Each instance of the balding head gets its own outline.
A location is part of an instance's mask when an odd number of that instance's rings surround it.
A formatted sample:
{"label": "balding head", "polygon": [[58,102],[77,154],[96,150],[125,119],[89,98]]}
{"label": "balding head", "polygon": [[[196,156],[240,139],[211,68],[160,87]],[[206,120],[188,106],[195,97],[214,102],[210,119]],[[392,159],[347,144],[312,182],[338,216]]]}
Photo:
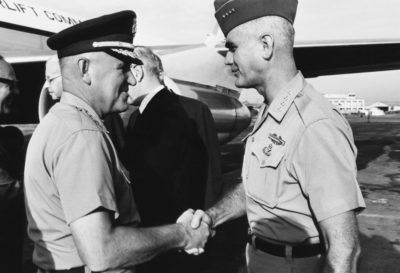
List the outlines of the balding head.
{"label": "balding head", "polygon": [[59,62],[57,55],[53,55],[48,59],[46,63],[46,67],[45,76],[46,80],[44,88],[46,88],[48,93],[53,98],[51,99],[56,100],[60,98],[62,93],[62,87],[61,74]]}
{"label": "balding head", "polygon": [[46,65],[46,70],[45,75],[46,73],[46,78],[52,78],[57,77],[61,74],[60,69],[59,60],[57,56],[58,55],[53,55],[47,60]]}

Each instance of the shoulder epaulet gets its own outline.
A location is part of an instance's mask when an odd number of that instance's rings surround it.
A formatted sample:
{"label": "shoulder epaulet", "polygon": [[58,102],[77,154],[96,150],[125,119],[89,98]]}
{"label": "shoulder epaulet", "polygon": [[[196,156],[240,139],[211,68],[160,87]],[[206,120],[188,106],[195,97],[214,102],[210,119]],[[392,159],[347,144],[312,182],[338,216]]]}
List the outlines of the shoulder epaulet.
{"label": "shoulder epaulet", "polygon": [[72,105],[64,104],[59,103],[56,107],[57,107],[57,111],[51,111],[53,109],[49,110],[61,119],[65,121],[66,125],[73,131],[78,130],[101,130],[101,125],[100,127],[97,123],[96,125],[93,120],[88,116],[77,109],[73,106]]}
{"label": "shoulder epaulet", "polygon": [[299,115],[303,121],[304,125],[307,126],[319,120],[328,118],[327,113],[323,110],[324,106],[319,104],[325,104],[323,100],[321,100],[321,96],[311,85],[307,84],[306,85],[303,90],[299,92],[294,101],[296,107]]}

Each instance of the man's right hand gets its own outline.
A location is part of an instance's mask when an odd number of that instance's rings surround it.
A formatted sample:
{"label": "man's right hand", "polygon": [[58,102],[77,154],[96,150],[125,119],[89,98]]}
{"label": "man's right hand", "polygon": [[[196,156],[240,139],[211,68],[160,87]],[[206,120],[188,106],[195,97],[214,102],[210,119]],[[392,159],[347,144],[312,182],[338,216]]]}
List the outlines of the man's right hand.
{"label": "man's right hand", "polygon": [[178,219],[177,222],[183,225],[185,229],[186,233],[188,237],[186,245],[184,246],[184,250],[190,254],[200,254],[204,251],[204,247],[210,235],[210,228],[206,221],[198,224],[194,230],[191,225],[193,221],[194,214],[192,209],[189,209],[182,214]]}
{"label": "man's right hand", "polygon": [[198,209],[194,214],[191,222],[191,226],[193,229],[197,229],[202,223],[204,223],[208,225],[210,229],[211,236],[213,236],[215,235],[215,231],[213,229],[213,223],[212,219],[207,213],[202,210]]}

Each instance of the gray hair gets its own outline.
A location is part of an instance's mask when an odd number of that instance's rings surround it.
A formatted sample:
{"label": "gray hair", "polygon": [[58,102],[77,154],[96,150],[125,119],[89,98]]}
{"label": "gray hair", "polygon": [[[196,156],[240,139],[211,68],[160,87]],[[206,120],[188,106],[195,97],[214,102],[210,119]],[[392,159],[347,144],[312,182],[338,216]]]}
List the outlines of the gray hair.
{"label": "gray hair", "polygon": [[144,65],[151,75],[155,76],[162,84],[163,80],[163,74],[164,70],[163,67],[162,62],[159,56],[153,52],[150,48],[143,46],[135,46],[134,52],[138,55],[139,59],[141,59],[144,64]]}

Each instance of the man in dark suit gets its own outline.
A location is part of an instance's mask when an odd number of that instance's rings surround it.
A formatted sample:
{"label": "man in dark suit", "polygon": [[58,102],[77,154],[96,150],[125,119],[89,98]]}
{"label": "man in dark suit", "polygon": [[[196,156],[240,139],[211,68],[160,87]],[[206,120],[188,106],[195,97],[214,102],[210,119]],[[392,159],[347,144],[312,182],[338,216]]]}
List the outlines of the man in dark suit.
{"label": "man in dark suit", "polygon": [[[131,178],[135,201],[144,227],[172,223],[184,211],[188,208],[201,208],[218,196],[221,189],[218,183],[220,172],[219,150],[217,136],[210,110],[206,105],[196,100],[176,95],[163,84],[163,69],[159,57],[146,47],[135,47],[135,51],[144,64],[132,67],[132,71],[139,83],[130,89],[128,102],[139,107],[137,111],[132,114],[127,129],[123,159]],[[174,253],[170,252],[140,267],[141,272],[190,272],[196,271],[193,258],[181,253]]]}

